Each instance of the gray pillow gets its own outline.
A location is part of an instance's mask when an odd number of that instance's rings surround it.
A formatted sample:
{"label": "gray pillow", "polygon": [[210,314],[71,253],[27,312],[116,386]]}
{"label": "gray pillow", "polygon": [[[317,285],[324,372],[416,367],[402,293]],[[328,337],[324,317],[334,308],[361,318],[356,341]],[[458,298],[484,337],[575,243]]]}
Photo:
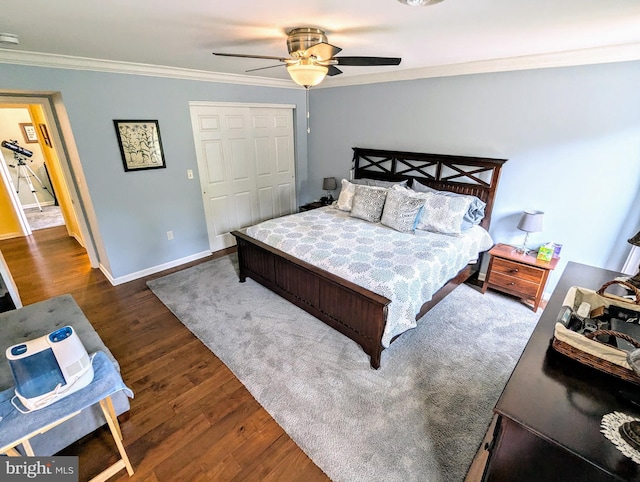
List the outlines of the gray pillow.
{"label": "gray pillow", "polygon": [[417,180],[413,179],[411,188],[416,192],[439,192],[438,190],[425,185],[421,183]]}
{"label": "gray pillow", "polygon": [[401,232],[414,234],[415,230],[416,220],[419,213],[425,203],[425,200],[405,194],[401,191],[394,189],[390,189],[387,194],[380,223]]}
{"label": "gray pillow", "polygon": [[357,179],[351,179],[350,182],[355,185],[363,185],[368,186],[369,179],[364,178],[361,178]]}
{"label": "gray pillow", "polygon": [[407,180],[399,181],[388,181],[380,180],[365,178],[358,179],[354,179],[350,181],[354,184],[363,185],[369,186],[389,188],[395,185],[407,186]]}
{"label": "gray pillow", "polygon": [[431,192],[447,196],[468,198],[467,200],[469,203],[467,212],[464,215],[461,222],[461,230],[464,231],[475,225],[479,224],[485,216],[485,211],[486,203],[474,196],[456,193],[449,191],[440,191],[427,186],[414,179],[412,185],[412,189],[416,192]]}
{"label": "gray pillow", "polygon": [[378,187],[372,187],[360,185],[356,185],[350,216],[372,222],[379,222],[381,217],[387,194],[387,189]]}

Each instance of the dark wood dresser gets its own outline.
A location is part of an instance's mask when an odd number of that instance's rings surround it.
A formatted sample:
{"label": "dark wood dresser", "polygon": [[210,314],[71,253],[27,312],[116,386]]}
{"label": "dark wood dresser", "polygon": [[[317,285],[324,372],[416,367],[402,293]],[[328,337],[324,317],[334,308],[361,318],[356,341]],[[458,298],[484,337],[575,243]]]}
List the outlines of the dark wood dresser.
{"label": "dark wood dresser", "polygon": [[493,440],[488,448],[490,453],[483,477],[483,481],[536,481],[577,481],[586,482],[620,480],[640,481],[640,466],[620,453],[599,431],[602,416],[615,410],[640,418],[640,409],[620,393],[628,392],[640,398],[640,387],[585,366],[554,351],[550,346],[556,318],[568,289],[573,285],[596,290],[620,274],[615,272],[569,262],[540,319],[495,408],[497,419]]}

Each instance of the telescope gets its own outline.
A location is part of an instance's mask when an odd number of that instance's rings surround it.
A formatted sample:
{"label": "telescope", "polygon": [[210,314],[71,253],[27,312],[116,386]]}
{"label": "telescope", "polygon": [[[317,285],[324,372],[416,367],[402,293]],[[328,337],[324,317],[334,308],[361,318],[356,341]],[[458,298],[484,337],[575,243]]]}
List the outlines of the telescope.
{"label": "telescope", "polygon": [[33,152],[18,145],[18,142],[15,140],[5,141],[2,141],[1,146],[12,151],[17,154],[27,157],[31,157],[33,154]]}

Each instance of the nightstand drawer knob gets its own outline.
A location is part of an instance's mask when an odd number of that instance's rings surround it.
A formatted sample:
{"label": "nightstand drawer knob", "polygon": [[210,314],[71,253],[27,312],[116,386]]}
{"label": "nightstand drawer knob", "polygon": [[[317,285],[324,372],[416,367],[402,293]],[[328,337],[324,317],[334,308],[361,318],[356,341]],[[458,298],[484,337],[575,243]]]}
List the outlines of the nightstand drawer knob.
{"label": "nightstand drawer knob", "polygon": [[510,273],[518,273],[519,270],[516,268],[512,269],[511,268]]}
{"label": "nightstand drawer knob", "polygon": [[510,282],[509,285],[511,286],[515,285],[515,282]]}

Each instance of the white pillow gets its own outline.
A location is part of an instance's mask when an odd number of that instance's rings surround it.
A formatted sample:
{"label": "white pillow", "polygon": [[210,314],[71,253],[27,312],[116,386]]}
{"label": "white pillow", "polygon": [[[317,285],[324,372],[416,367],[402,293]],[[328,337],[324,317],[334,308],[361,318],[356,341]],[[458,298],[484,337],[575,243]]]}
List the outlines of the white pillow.
{"label": "white pillow", "polygon": [[486,204],[476,196],[461,194],[448,191],[440,191],[427,186],[421,183],[417,180],[414,180],[412,187],[414,191],[419,193],[430,192],[436,193],[442,195],[456,197],[466,197],[469,201],[469,205],[467,213],[466,212],[463,218],[461,228],[463,232],[472,226],[480,223],[484,217]]}
{"label": "white pillow", "polygon": [[336,205],[337,209],[344,211],[350,212],[352,209],[353,199],[355,192],[355,185],[345,179],[342,179],[341,184],[341,191],[338,199]]}
{"label": "white pillow", "polygon": [[470,202],[470,196],[458,197],[444,196],[438,193],[427,192],[423,193],[419,193],[419,197],[425,200],[424,208],[418,219],[416,228],[437,233],[458,235],[463,231],[462,226],[463,219],[469,208]]}

